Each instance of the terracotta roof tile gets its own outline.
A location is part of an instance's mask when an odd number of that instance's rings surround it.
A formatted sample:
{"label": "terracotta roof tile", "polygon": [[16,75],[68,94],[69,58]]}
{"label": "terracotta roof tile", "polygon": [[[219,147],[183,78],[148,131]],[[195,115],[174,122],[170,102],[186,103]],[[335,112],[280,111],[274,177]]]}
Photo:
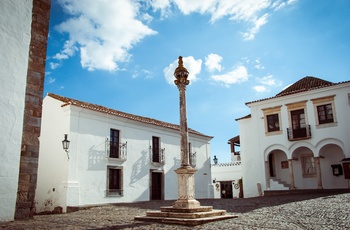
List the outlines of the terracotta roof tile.
{"label": "terracotta roof tile", "polygon": [[308,91],[333,85],[336,84],[331,82],[314,77],[310,76],[308,76],[299,80],[282,91],[280,93],[276,94],[277,98],[279,96],[283,96],[297,93],[301,92]]}
{"label": "terracotta roof tile", "polygon": [[[172,129],[176,130],[180,130],[180,126],[150,118],[131,114],[112,109],[99,105],[85,102],[58,95],[52,93],[48,93],[48,96],[63,102],[62,107],[69,105],[72,105],[91,110],[108,114],[120,117],[127,119],[136,121],[144,123]],[[189,128],[187,132],[194,134],[209,138],[214,138],[211,136],[209,136]]]}
{"label": "terracotta roof tile", "polygon": [[345,83],[349,83],[350,81],[341,82],[337,83],[333,83],[322,79],[310,76],[308,76],[299,80],[282,91],[273,97],[263,99],[245,103],[247,105],[256,102],[258,102],[271,99],[285,96],[303,92],[314,90],[331,86]]}

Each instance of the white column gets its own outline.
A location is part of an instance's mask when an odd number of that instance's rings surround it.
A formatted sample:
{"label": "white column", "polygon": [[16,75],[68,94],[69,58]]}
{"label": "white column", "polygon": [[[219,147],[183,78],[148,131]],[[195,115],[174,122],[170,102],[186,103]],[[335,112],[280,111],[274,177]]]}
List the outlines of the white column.
{"label": "white column", "polygon": [[292,161],[294,160],[290,159],[288,161],[289,168],[290,184],[290,190],[294,190],[296,189],[295,186],[294,176],[293,163]]}
{"label": "white column", "polygon": [[269,161],[265,161],[265,170],[266,182],[266,186],[269,191],[270,189],[270,174]]}
{"label": "white column", "polygon": [[317,189],[323,189],[322,184],[322,177],[321,173],[320,158],[318,157],[314,157],[316,167],[317,177]]}

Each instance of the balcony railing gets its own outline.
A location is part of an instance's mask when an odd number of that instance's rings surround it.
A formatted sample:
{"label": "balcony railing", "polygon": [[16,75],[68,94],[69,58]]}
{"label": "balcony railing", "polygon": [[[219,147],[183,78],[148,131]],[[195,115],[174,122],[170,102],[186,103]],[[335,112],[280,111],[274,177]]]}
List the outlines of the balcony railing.
{"label": "balcony railing", "polygon": [[161,149],[163,148],[152,148],[152,146],[150,146],[150,162],[152,163],[165,164],[165,148]]}
{"label": "balcony railing", "polygon": [[306,139],[310,139],[311,137],[311,130],[310,125],[306,125],[305,127],[301,128],[294,129],[290,127],[291,128],[287,128],[287,136],[289,141],[293,141]]}
{"label": "balcony railing", "polygon": [[111,159],[121,160],[122,161],[126,161],[127,159],[127,142],[123,143],[117,142],[112,142],[107,140],[107,157]]}
{"label": "balcony railing", "polygon": [[190,164],[194,169],[196,165],[196,152],[192,153],[190,151],[189,160]]}

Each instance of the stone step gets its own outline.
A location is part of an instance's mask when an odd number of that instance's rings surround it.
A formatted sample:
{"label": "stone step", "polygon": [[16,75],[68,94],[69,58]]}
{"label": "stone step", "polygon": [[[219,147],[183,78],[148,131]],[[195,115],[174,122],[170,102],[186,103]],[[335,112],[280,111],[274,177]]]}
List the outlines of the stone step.
{"label": "stone step", "polygon": [[147,216],[137,216],[136,215],[135,220],[153,222],[163,223],[172,224],[186,225],[193,226],[200,225],[206,223],[211,222],[228,219],[232,218],[236,218],[239,216],[233,215],[220,215],[218,216],[214,216],[206,217],[191,219],[182,218],[168,217]]}
{"label": "stone step", "polygon": [[195,212],[190,213],[186,212],[172,212],[152,211],[147,211],[146,214],[147,217],[162,217],[177,218],[192,219],[201,218],[218,216],[222,216],[226,214],[226,211],[224,210],[211,210],[213,211]]}
{"label": "stone step", "polygon": [[175,208],[172,206],[167,206],[165,207],[160,207],[160,210],[163,212],[170,212],[185,213],[202,212],[206,212],[211,211],[213,210],[213,206],[202,206],[191,208]]}
{"label": "stone step", "polygon": [[290,186],[291,185],[286,182],[281,180],[282,179],[271,178],[271,180],[283,186],[284,187],[289,188]]}

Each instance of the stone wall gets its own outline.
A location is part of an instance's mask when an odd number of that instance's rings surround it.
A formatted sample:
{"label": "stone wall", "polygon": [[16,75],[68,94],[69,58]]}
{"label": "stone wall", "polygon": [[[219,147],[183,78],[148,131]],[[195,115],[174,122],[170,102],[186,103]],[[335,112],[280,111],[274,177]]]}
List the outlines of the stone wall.
{"label": "stone wall", "polygon": [[37,180],[37,175],[39,151],[39,141],[41,121],[42,105],[44,81],[46,57],[47,40],[49,27],[50,8],[51,0],[33,0],[31,35],[26,88],[22,139],[20,164],[15,219],[25,219],[33,216],[35,212],[34,207],[35,209],[34,199]]}

